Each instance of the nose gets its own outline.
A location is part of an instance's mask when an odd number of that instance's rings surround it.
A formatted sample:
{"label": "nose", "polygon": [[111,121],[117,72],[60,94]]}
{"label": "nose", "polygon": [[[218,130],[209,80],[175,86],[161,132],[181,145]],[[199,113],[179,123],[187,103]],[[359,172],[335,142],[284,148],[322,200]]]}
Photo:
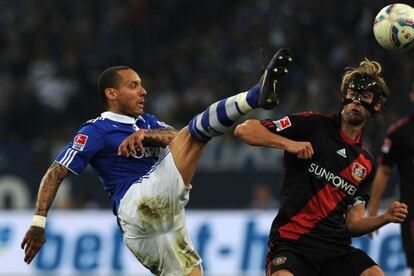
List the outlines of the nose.
{"label": "nose", "polygon": [[146,89],[143,87],[141,87],[140,91],[140,95],[145,96],[147,93]]}
{"label": "nose", "polygon": [[361,102],[363,98],[364,97],[360,94],[358,94],[352,97],[352,101],[354,102],[358,101],[357,102],[361,103]]}

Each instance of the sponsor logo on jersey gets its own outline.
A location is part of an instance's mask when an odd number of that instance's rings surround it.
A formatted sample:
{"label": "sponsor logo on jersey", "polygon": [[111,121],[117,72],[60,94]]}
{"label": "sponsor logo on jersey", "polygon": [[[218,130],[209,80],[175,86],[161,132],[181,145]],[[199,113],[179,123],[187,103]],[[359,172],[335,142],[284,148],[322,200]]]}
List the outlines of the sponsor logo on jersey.
{"label": "sponsor logo on jersey", "polygon": [[88,137],[88,136],[83,134],[79,134],[75,136],[73,143],[72,148],[76,150],[81,151],[83,150],[86,144]]}
{"label": "sponsor logo on jersey", "polygon": [[386,154],[389,153],[390,149],[392,145],[392,141],[388,138],[385,138],[382,145],[381,150],[381,152]]}
{"label": "sponsor logo on jersey", "polygon": [[165,150],[163,148],[159,147],[144,147],[144,152],[138,152],[137,155],[130,155],[134,158],[139,159],[146,157],[152,157],[158,160],[161,155]]}
{"label": "sponsor logo on jersey", "polygon": [[366,176],[367,174],[367,170],[364,166],[357,162],[354,162],[352,165],[352,175],[356,181],[357,180],[359,182],[363,180]]}
{"label": "sponsor logo on jersey", "polygon": [[281,265],[285,263],[287,259],[287,257],[281,256],[282,257],[278,257],[272,260],[272,264],[276,266]]}
{"label": "sponsor logo on jersey", "polygon": [[285,117],[276,121],[273,121],[276,127],[276,131],[278,131],[278,132],[291,126],[292,125],[288,116],[285,116]]}
{"label": "sponsor logo on jersey", "polygon": [[341,156],[345,158],[347,158],[346,152],[345,148],[341,148],[343,149],[339,149],[336,153]]}
{"label": "sponsor logo on jersey", "polygon": [[356,191],[356,187],[352,184],[348,182],[343,178],[329,171],[323,167],[315,163],[311,163],[309,168],[309,172],[314,174],[318,179],[323,179],[334,186],[337,189],[339,189],[345,193],[349,194],[350,196],[354,195]]}

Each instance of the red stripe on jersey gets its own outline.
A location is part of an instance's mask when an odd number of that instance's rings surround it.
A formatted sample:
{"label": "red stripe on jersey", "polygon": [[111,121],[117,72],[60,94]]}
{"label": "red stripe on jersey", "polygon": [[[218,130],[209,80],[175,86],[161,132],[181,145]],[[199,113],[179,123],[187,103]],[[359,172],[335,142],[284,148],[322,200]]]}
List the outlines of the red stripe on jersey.
{"label": "red stripe on jersey", "polygon": [[401,119],[394,123],[388,128],[387,133],[389,135],[393,133],[403,126],[410,122],[410,118],[409,117]]}
{"label": "red stripe on jersey", "polygon": [[323,117],[332,118],[333,118],[333,115],[331,114],[316,112],[310,111],[307,111],[303,112],[296,113],[293,115],[297,115],[306,117],[314,115],[318,115]]}
{"label": "red stripe on jersey", "polygon": [[[292,217],[288,223],[279,228],[279,233],[282,238],[297,240],[304,234],[308,233],[315,228],[316,225],[323,219],[328,216],[331,211],[334,210],[338,203],[342,201],[345,198],[346,194],[327,182],[324,187],[314,196],[310,200],[305,207]],[[358,186],[363,179],[359,180],[353,176],[353,172],[354,164],[357,163],[365,167],[367,171],[365,176],[371,172],[372,168],[372,164],[364,155],[360,154],[356,160],[355,160],[338,175]]]}
{"label": "red stripe on jersey", "polygon": [[263,126],[269,130],[274,130],[276,128],[275,124],[272,120],[268,119],[264,120],[262,120],[260,121]]}

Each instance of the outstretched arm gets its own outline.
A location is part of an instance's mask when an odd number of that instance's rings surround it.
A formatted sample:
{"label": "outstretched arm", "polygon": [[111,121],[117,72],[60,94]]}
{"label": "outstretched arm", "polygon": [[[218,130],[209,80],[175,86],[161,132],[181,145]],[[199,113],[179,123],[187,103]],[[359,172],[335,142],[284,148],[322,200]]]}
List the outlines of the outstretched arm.
{"label": "outstretched arm", "polygon": [[122,142],[118,148],[118,155],[121,155],[129,157],[129,155],[135,155],[139,152],[144,152],[143,141],[149,142],[155,145],[166,146],[175,138],[178,133],[177,129],[170,127],[166,128],[152,129],[141,129],[132,134],[122,141]]}
{"label": "outstretched arm", "polygon": [[378,211],[379,205],[389,179],[392,168],[389,166],[384,165],[380,165],[378,168],[373,184],[369,206],[369,216],[376,216]]}
{"label": "outstretched arm", "polygon": [[237,137],[246,143],[250,145],[257,146],[261,146],[275,148],[285,150],[293,154],[297,155],[298,158],[303,159],[307,159],[311,158],[314,153],[312,146],[310,142],[298,142],[273,133],[263,126],[260,121],[256,120],[248,120],[245,122],[237,126],[234,133],[236,137]]}
{"label": "outstretched arm", "polygon": [[388,210],[384,214],[376,216],[370,217],[365,217],[365,204],[359,204],[349,209],[346,215],[346,225],[348,229],[353,237],[364,235],[372,232],[389,223],[402,223],[405,219],[408,213],[407,205],[404,204],[397,201],[393,201],[389,206]]}
{"label": "outstretched arm", "polygon": [[41,181],[38,193],[34,215],[32,224],[26,233],[21,244],[21,248],[25,250],[25,256],[24,260],[28,265],[39,251],[45,242],[45,222],[49,209],[52,204],[61,183],[70,173],[70,172],[67,168],[56,162],[54,162],[43,177]]}

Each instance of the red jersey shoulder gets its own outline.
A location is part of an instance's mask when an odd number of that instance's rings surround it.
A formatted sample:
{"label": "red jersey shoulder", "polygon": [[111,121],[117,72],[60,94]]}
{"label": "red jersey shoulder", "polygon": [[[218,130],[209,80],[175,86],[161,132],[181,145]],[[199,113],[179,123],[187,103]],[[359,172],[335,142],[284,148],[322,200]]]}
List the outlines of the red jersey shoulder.
{"label": "red jersey shoulder", "polygon": [[306,117],[313,116],[329,118],[333,118],[333,116],[332,114],[317,112],[309,111],[305,111],[307,112],[303,112],[295,113],[294,115]]}
{"label": "red jersey shoulder", "polygon": [[410,118],[408,117],[406,118],[401,119],[390,125],[387,132],[388,134],[389,135],[394,133],[402,127],[408,124],[410,120]]}
{"label": "red jersey shoulder", "polygon": [[294,115],[297,119],[301,120],[301,117],[309,123],[309,126],[313,126],[314,123],[332,122],[333,118],[334,120],[334,115],[332,114],[324,113],[309,111],[308,112],[304,112],[296,113]]}

